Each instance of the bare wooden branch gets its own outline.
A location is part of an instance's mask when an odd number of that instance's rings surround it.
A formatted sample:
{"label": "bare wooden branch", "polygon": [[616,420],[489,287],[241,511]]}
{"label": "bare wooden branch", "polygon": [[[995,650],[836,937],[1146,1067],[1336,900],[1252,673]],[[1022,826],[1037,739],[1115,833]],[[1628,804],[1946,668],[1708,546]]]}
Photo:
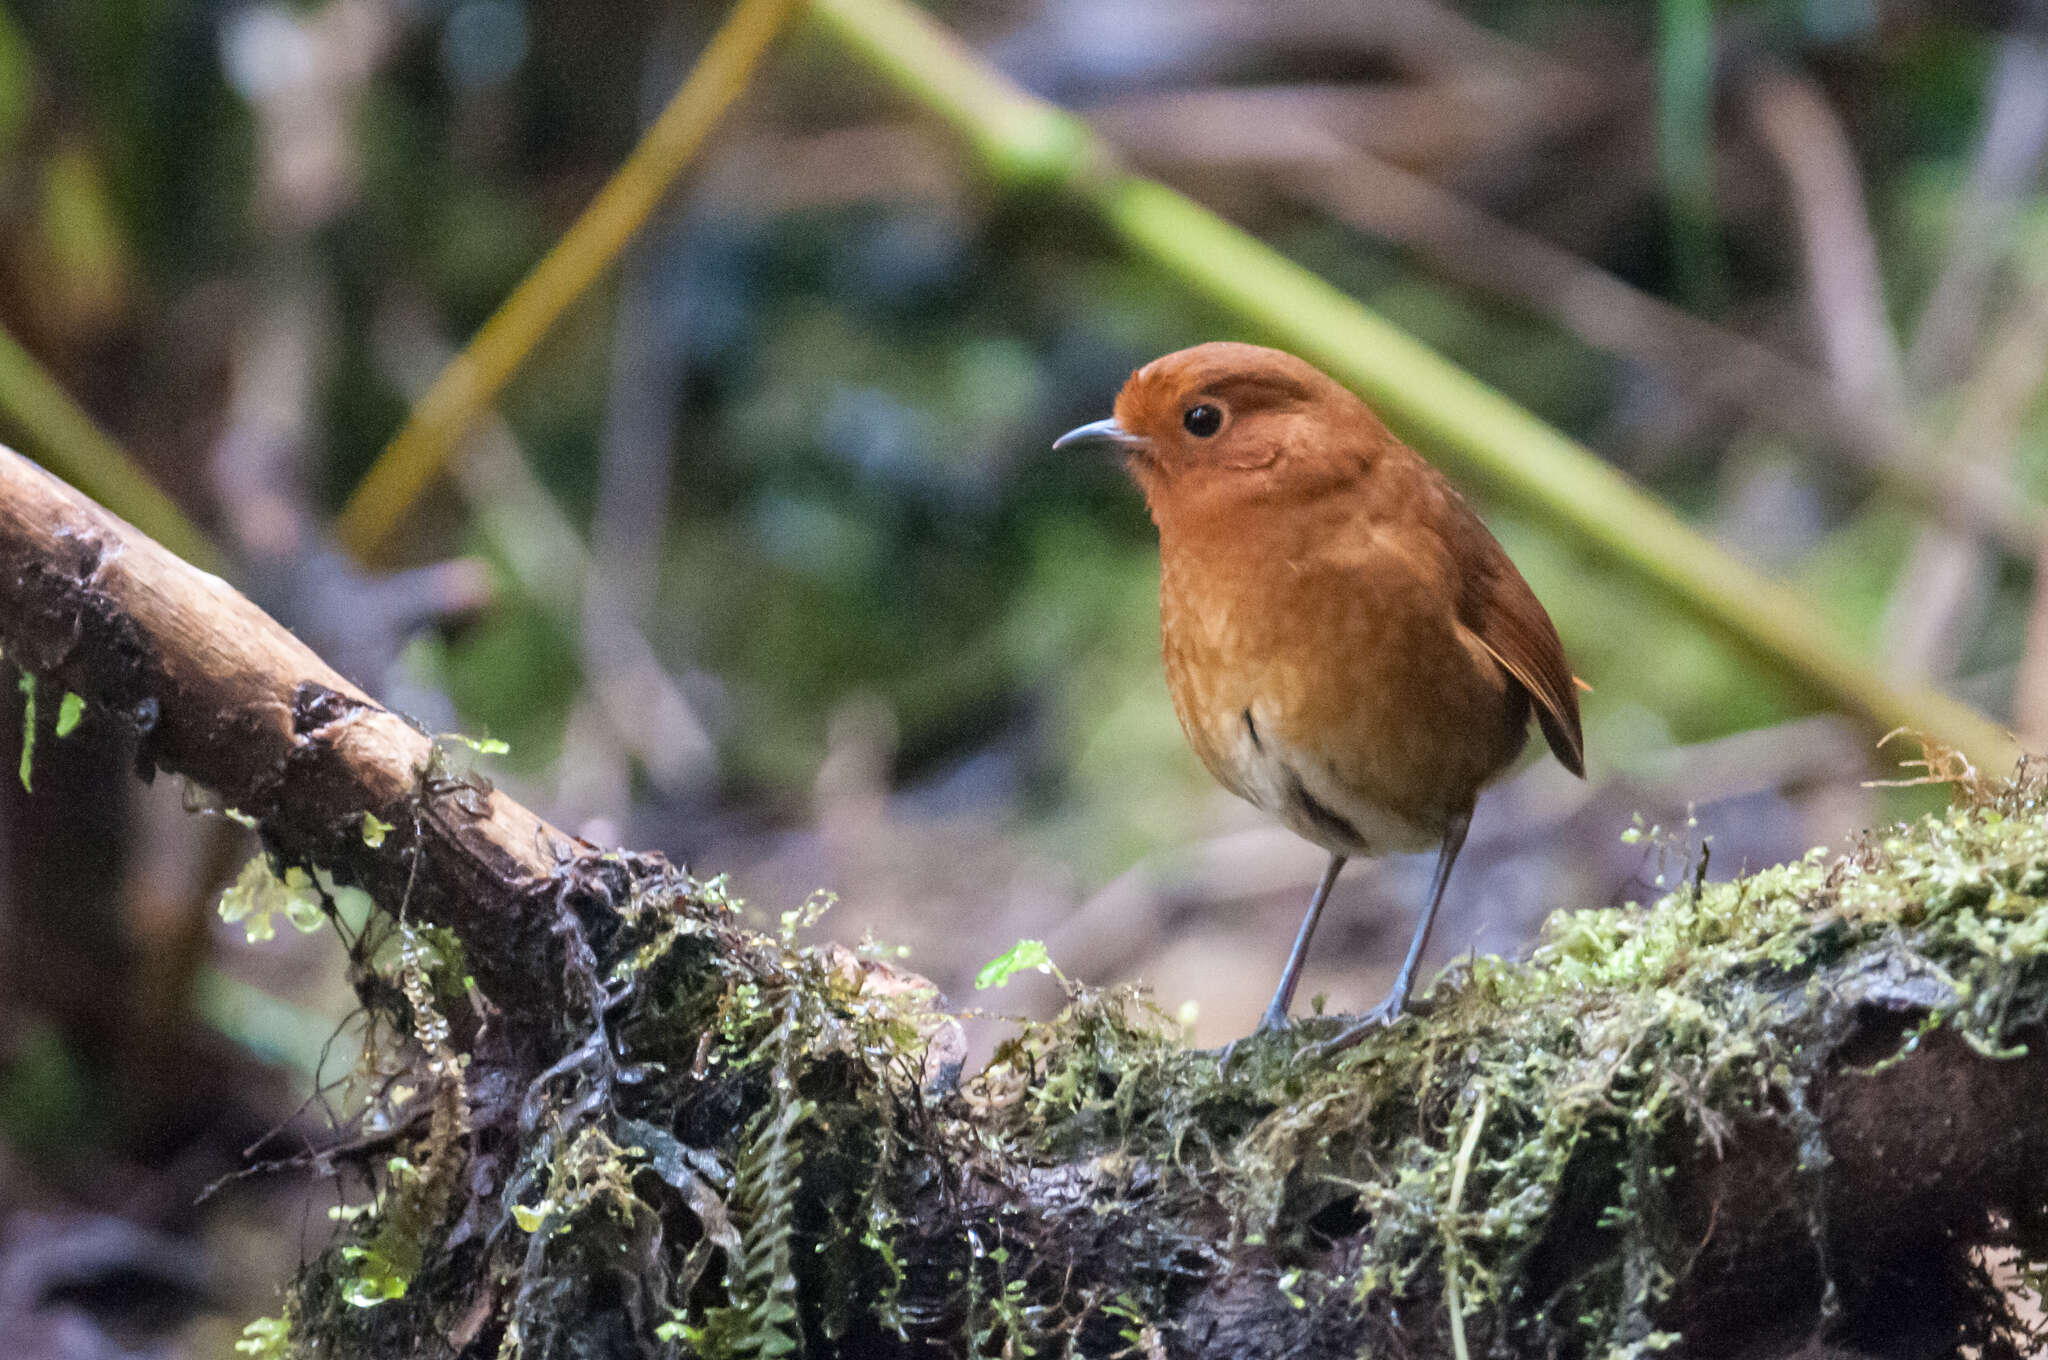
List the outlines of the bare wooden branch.
{"label": "bare wooden branch", "polygon": [[[378,704],[221,579],[192,567],[14,451],[0,448],[0,645],[23,667],[131,723],[140,737],[138,765],[145,778],[159,768],[185,776],[257,820],[266,844],[292,861],[322,866],[394,910],[454,927],[475,951],[476,975],[486,994],[504,1002],[546,993],[553,985],[539,964],[553,911],[539,909],[558,864],[574,854],[577,842],[482,783],[444,776],[431,736]],[[365,812],[393,825],[389,840],[375,852],[364,843]]]}

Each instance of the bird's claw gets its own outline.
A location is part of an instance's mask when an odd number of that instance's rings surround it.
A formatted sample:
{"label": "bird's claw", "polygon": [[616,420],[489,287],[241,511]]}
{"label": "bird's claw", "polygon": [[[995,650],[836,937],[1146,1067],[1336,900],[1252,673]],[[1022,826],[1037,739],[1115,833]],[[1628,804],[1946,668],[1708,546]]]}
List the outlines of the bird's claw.
{"label": "bird's claw", "polygon": [[1223,1045],[1218,1054],[1218,1078],[1228,1079],[1231,1069],[1243,1047],[1277,1032],[1282,1032],[1292,1027],[1292,1022],[1285,1015],[1275,1016],[1270,1010],[1262,1019],[1260,1024],[1251,1034],[1239,1037]]}
{"label": "bird's claw", "polygon": [[[1333,1036],[1300,1046],[1289,1059],[1290,1066],[1325,1062],[1355,1046],[1374,1030],[1390,1027],[1406,1015],[1427,1016],[1435,1006],[1427,997],[1414,997],[1397,1006],[1391,996],[1375,1008],[1356,1017]],[[1233,1066],[1245,1048],[1275,1033],[1295,1029],[1294,1020],[1269,1012],[1252,1033],[1226,1043],[1218,1052],[1218,1076],[1228,1080]]]}
{"label": "bird's claw", "polygon": [[1217,1075],[1220,1080],[1228,1080],[1235,1060],[1242,1044],[1255,1035],[1232,1040],[1223,1045],[1218,1054],[1217,1063]]}
{"label": "bird's claw", "polygon": [[1296,1063],[1321,1063],[1353,1047],[1375,1029],[1391,1026],[1400,1015],[1383,1004],[1358,1018],[1331,1037],[1303,1047],[1295,1056]]}
{"label": "bird's claw", "polygon": [[1426,998],[1415,998],[1398,1007],[1390,998],[1373,1009],[1361,1015],[1332,1037],[1303,1047],[1296,1055],[1295,1062],[1323,1062],[1349,1050],[1376,1029],[1388,1028],[1407,1015],[1425,1016],[1434,1007]]}

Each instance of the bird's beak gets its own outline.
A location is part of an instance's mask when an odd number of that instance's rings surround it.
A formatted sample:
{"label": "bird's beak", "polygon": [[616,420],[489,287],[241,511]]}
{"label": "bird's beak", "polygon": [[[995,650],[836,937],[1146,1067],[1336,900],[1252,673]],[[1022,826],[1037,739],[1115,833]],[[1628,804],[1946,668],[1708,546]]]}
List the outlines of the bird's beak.
{"label": "bird's beak", "polygon": [[1051,447],[1055,451],[1081,449],[1127,453],[1142,449],[1146,442],[1143,437],[1127,431],[1112,417],[1086,424],[1070,431],[1058,438]]}

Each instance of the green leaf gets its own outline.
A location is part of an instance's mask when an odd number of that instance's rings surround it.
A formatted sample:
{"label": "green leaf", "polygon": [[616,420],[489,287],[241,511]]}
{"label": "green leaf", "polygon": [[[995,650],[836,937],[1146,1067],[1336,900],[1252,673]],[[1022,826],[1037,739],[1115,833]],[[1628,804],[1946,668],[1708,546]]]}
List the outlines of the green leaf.
{"label": "green leaf", "polygon": [[36,676],[32,673],[24,671],[19,680],[20,691],[25,696],[23,737],[19,773],[20,782],[25,791],[32,792],[31,781],[32,764],[36,733]]}
{"label": "green leaf", "polygon": [[285,1316],[260,1317],[245,1326],[241,1339],[235,1342],[234,1348],[237,1352],[257,1357],[261,1360],[281,1360],[290,1353],[290,1322]]}
{"label": "green leaf", "polygon": [[[361,888],[336,882],[330,871],[316,866],[312,871],[313,880],[327,901],[332,903],[337,916],[354,931],[359,931],[374,907],[373,898]],[[309,931],[317,930],[325,916],[325,902],[321,902],[320,919],[303,928]]]}
{"label": "green leaf", "polygon": [[510,747],[506,742],[495,738],[475,738],[459,733],[446,734],[447,739],[463,744],[479,754],[486,755],[504,755],[509,753]]}
{"label": "green leaf", "polygon": [[389,832],[393,829],[393,824],[384,821],[373,813],[366,811],[362,814],[362,834],[365,845],[370,848],[380,848]]}
{"label": "green leaf", "polygon": [[292,865],[280,878],[271,868],[267,854],[257,854],[246,864],[233,885],[223,893],[217,910],[224,921],[244,923],[247,940],[253,943],[274,937],[274,916],[280,912],[301,933],[311,933],[323,927],[326,917],[319,883],[305,869]]}
{"label": "green leaf", "polygon": [[1018,972],[1031,969],[1044,973],[1053,973],[1054,967],[1043,941],[1024,939],[982,968],[976,978],[976,990],[982,990],[1004,986]]}
{"label": "green leaf", "polygon": [[344,1247],[341,1251],[343,1258],[357,1267],[357,1275],[342,1282],[341,1292],[346,1302],[357,1308],[369,1308],[406,1296],[409,1283],[408,1273],[377,1248]]}
{"label": "green leaf", "polygon": [[62,698],[54,732],[59,739],[67,737],[76,729],[83,717],[85,708],[85,701],[81,695],[68,692]]}

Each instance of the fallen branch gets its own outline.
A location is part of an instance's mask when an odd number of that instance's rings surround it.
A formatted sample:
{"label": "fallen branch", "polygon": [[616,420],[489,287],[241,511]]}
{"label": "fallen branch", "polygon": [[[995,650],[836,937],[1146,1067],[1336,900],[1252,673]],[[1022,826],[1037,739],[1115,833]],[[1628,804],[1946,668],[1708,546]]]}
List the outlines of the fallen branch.
{"label": "fallen branch", "polygon": [[[431,740],[354,689],[247,602],[11,454],[0,451],[0,640],[18,663],[134,723],[143,764],[200,780],[252,815],[281,862],[322,866],[373,891],[397,948],[355,954],[358,986],[387,1036],[366,1114],[378,1136],[340,1143],[325,1159],[372,1182],[375,1199],[297,1279],[284,1316],[253,1327],[259,1350],[302,1356],[1132,1355],[1181,1357],[1644,1353],[1793,1355],[1818,1337],[1874,1355],[2026,1354],[2029,1327],[1990,1271],[1986,1248],[2048,1261],[2048,826],[2042,781],[1963,782],[1956,812],[1728,884],[1690,886],[1654,907],[1560,915],[1530,963],[1481,960],[1432,991],[1428,1010],[1325,1064],[1301,1056],[1323,1021],[1250,1044],[1227,1075],[1133,996],[1072,986],[1058,1021],[1029,1027],[963,1082],[955,1027],[922,981],[834,949],[744,931],[721,895],[652,859],[591,853],[502,796],[446,775]],[[365,811],[399,828],[370,846]],[[396,912],[440,934],[389,927]]]}
{"label": "fallen branch", "polygon": [[[146,536],[12,451],[0,451],[0,639],[16,664],[131,724],[140,738],[136,765],[144,779],[160,768],[183,775],[256,820],[267,846],[288,861],[322,866],[422,922],[445,924],[473,944],[480,984],[504,1002],[537,1004],[559,990],[543,970],[556,874],[581,848],[521,805],[451,771],[429,734],[380,706],[222,580],[186,565]],[[364,814],[374,815],[395,828],[381,849],[365,844]]]}

